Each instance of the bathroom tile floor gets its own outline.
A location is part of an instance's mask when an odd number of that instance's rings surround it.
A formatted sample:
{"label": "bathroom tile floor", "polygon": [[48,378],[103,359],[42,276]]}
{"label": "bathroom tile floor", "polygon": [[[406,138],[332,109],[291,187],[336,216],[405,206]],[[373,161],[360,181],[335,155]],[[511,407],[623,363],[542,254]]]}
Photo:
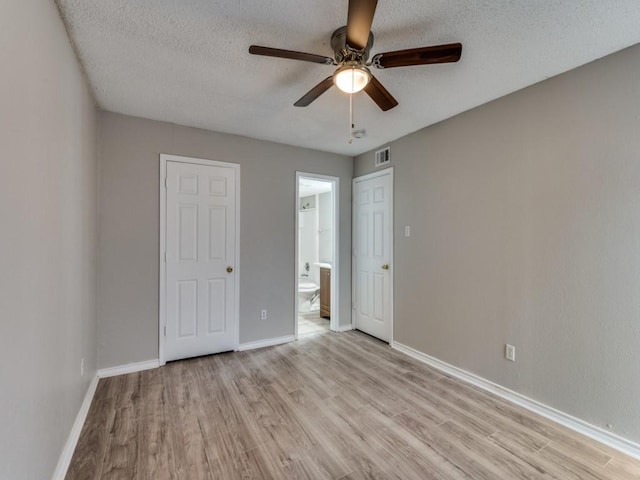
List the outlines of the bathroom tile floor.
{"label": "bathroom tile floor", "polygon": [[298,322],[298,335],[299,337],[329,332],[329,328],[330,320],[325,318],[317,317],[306,318],[299,315]]}

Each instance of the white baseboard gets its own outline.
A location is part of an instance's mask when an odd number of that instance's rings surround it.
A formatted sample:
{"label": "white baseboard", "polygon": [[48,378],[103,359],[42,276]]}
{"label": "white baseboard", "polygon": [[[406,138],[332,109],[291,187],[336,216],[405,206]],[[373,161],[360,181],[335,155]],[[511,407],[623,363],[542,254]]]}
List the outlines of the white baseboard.
{"label": "white baseboard", "polygon": [[295,340],[294,335],[285,336],[267,339],[244,343],[239,345],[238,350],[242,351],[260,348],[282,344],[291,342]]}
{"label": "white baseboard", "polygon": [[343,325],[339,326],[337,331],[339,332],[343,332],[353,330],[354,328],[353,324],[346,324],[348,325]]}
{"label": "white baseboard", "polygon": [[622,437],[537,401],[469,372],[444,362],[412,348],[397,342],[393,342],[391,347],[413,358],[456,378],[460,379],[553,421],[563,426],[632,457],[640,460],[640,445]]}
{"label": "white baseboard", "polygon": [[106,368],[98,370],[98,378],[105,378],[125,374],[137,372],[145,370],[157,368],[160,366],[158,359],[149,360],[135,363]]}
{"label": "white baseboard", "polygon": [[51,480],[64,480],[83,427],[98,384],[99,377],[96,374],[89,385],[83,401],[79,410],[61,454],[57,465]]}

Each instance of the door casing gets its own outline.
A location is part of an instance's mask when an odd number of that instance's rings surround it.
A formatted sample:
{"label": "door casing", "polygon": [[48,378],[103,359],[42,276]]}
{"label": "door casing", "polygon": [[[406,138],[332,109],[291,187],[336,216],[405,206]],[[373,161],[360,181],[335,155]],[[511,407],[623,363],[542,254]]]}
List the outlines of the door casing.
{"label": "door casing", "polygon": [[159,319],[158,323],[159,355],[159,366],[166,365],[165,356],[166,301],[166,195],[167,161],[231,168],[235,169],[236,215],[235,248],[234,270],[235,276],[235,346],[234,350],[237,351],[239,347],[239,329],[240,267],[240,175],[240,164],[166,154],[160,154],[160,170],[159,183],[160,205],[159,254]]}
{"label": "door casing", "polygon": [[340,270],[339,259],[339,181],[339,177],[296,171],[295,200],[295,272],[294,283],[295,287],[294,302],[294,338],[298,340],[298,258],[299,220],[299,186],[301,178],[306,178],[325,181],[332,183],[333,207],[333,233],[332,237],[333,259],[331,277],[331,289],[330,330],[336,332],[341,331],[339,313],[339,307],[340,303],[339,294],[339,274]]}

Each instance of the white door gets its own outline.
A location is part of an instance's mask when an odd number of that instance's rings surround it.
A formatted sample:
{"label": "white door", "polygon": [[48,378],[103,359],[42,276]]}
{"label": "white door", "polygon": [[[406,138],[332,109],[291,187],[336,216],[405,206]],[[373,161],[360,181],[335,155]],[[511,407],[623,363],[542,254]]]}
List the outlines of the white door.
{"label": "white door", "polygon": [[166,305],[165,361],[228,351],[236,349],[236,294],[235,271],[237,222],[236,207],[236,168],[230,167],[167,161],[166,166],[166,293],[165,297]]}
{"label": "white door", "polygon": [[391,341],[392,291],[393,276],[391,263],[392,255],[392,194],[393,178],[391,168],[381,172],[354,179],[353,199],[354,221],[354,308],[355,328],[387,342]]}

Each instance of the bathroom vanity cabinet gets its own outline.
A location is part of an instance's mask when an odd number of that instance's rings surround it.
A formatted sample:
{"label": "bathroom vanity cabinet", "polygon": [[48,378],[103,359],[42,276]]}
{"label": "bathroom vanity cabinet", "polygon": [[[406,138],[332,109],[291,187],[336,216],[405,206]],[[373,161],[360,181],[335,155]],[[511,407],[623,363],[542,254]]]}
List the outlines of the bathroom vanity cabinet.
{"label": "bathroom vanity cabinet", "polygon": [[320,316],[324,318],[330,318],[331,302],[331,268],[320,267]]}

